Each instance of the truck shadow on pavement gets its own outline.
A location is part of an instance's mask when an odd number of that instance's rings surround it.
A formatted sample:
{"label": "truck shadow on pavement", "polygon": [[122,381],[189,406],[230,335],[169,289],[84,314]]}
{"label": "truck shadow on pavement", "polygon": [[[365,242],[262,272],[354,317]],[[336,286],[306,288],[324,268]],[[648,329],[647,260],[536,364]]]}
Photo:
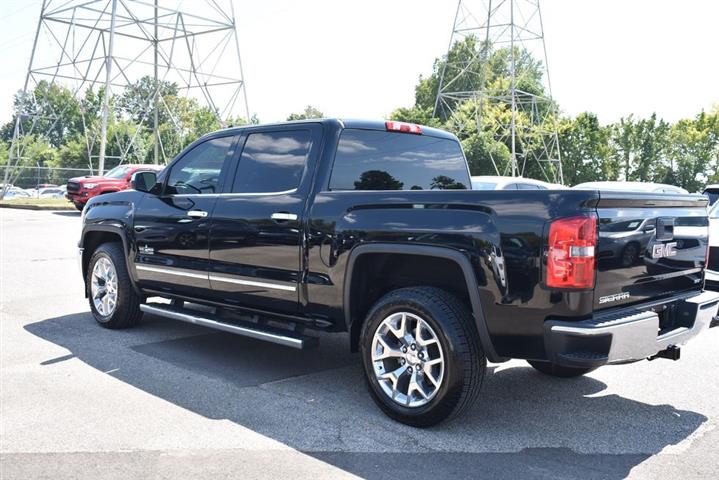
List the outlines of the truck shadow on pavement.
{"label": "truck shadow on pavement", "polygon": [[45,367],[74,358],[119,380],[186,409],[212,419],[226,419],[363,478],[395,478],[409,475],[418,478],[444,477],[461,478],[625,478],[633,467],[670,445],[679,444],[708,419],[695,412],[678,410],[669,405],[650,405],[612,394],[600,395],[607,385],[591,377],[556,379],[539,374],[529,367],[489,368],[480,398],[474,408],[457,419],[423,431],[392,422],[375,407],[364,387],[357,355],[349,353],[346,335],[323,335],[318,350],[299,351],[147,315],[140,326],[126,331],[109,331],[97,326],[89,313],[79,313],[41,321],[24,327],[32,334],[67,349],[71,353],[42,361]]}

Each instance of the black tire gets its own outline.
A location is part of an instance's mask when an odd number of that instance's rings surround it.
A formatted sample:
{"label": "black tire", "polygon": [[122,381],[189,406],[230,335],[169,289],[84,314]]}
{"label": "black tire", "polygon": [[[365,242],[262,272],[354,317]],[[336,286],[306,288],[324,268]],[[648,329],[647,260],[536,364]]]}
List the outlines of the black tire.
{"label": "black tire", "polygon": [[582,368],[561,366],[550,362],[538,361],[527,361],[531,366],[542,373],[550,376],[562,378],[571,378],[581,376],[596,370],[599,367],[594,367]]}
{"label": "black tire", "polygon": [[85,205],[80,203],[74,203],[75,208],[79,211],[82,212],[84,208]]}
{"label": "black tire", "polygon": [[639,258],[639,247],[634,243],[630,243],[623,249],[620,261],[623,267],[627,267],[631,266],[635,264]]}
{"label": "black tire", "polygon": [[[373,399],[384,413],[399,422],[416,427],[428,427],[458,415],[474,403],[479,393],[486,369],[486,360],[480,342],[473,316],[465,305],[453,295],[441,289],[430,287],[414,287],[395,290],[382,297],[371,309],[363,325],[360,338],[361,357],[368,388]],[[395,402],[383,391],[374,373],[371,354],[371,347],[374,334],[384,319],[396,312],[407,312],[421,317],[435,332],[445,356],[445,373],[435,395],[424,406],[408,407]]]}
{"label": "black tire", "polygon": [[[90,308],[94,318],[101,326],[111,329],[122,329],[136,325],[140,320],[143,313],[140,309],[141,299],[134,290],[128,273],[122,245],[114,242],[99,245],[92,255],[88,264],[86,280],[86,290]],[[93,301],[91,289],[92,272],[96,263],[100,258],[106,258],[110,260],[114,267],[117,279],[117,301],[114,310],[108,315],[103,315],[97,310]]]}

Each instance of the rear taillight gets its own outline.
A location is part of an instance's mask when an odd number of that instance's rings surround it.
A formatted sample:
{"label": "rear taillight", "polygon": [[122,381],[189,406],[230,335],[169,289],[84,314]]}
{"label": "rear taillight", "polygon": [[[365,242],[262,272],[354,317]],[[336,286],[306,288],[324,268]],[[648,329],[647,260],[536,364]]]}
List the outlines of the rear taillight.
{"label": "rear taillight", "polygon": [[597,223],[595,216],[579,216],[556,220],[551,223],[549,232],[547,266],[547,286],[553,288],[593,288],[595,281],[595,251],[597,240],[597,235],[596,231]]}
{"label": "rear taillight", "polygon": [[385,122],[387,132],[388,131],[392,131],[397,132],[418,134],[422,134],[421,126],[414,124],[404,122],[390,121]]}

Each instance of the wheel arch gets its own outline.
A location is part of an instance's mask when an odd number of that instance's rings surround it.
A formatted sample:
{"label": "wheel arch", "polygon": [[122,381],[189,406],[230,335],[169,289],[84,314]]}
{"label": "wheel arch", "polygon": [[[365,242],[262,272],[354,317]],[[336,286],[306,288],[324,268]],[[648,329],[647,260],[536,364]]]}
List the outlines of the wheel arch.
{"label": "wheel arch", "polygon": [[[506,359],[497,355],[494,349],[481,304],[478,285],[472,266],[467,256],[452,248],[423,245],[388,244],[373,243],[357,246],[351,251],[347,261],[343,289],[343,306],[345,326],[350,335],[351,351],[357,351],[360,331],[369,307],[383,294],[381,288],[367,299],[360,297],[358,285],[362,285],[363,275],[366,275],[361,260],[366,258],[379,259],[381,255],[394,259],[400,257],[418,264],[446,265],[450,269],[449,276],[461,284],[455,286],[466,294],[466,300],[473,315],[483,350],[488,359],[493,362],[500,362]],[[405,284],[396,287],[390,283],[384,286],[391,290],[407,286],[437,286],[447,290],[446,286],[436,284],[431,275],[409,280]],[[374,273],[369,278],[374,279],[381,273],[381,269],[373,269]],[[462,295],[458,290],[451,292]]]}
{"label": "wheel arch", "polygon": [[[136,280],[130,259],[130,245],[125,232],[121,227],[113,225],[91,225],[84,229],[79,247],[82,248],[81,267],[84,282],[87,277],[87,272],[89,263],[93,253],[99,245],[112,242],[118,242],[122,244],[127,270],[132,280],[132,286],[136,293],[141,294],[136,284]],[[87,289],[84,294],[87,296]]]}

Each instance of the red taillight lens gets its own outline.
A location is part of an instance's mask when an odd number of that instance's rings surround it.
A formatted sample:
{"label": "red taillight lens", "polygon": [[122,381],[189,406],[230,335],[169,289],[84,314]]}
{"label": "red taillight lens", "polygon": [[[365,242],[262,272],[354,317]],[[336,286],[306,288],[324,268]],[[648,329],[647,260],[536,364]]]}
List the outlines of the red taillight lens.
{"label": "red taillight lens", "polygon": [[414,124],[404,122],[390,121],[386,121],[385,123],[387,131],[392,131],[405,133],[422,134],[421,126]]}
{"label": "red taillight lens", "polygon": [[554,288],[593,288],[595,281],[595,250],[597,241],[596,216],[579,216],[561,219],[551,222],[548,241],[547,276],[547,286]]}

